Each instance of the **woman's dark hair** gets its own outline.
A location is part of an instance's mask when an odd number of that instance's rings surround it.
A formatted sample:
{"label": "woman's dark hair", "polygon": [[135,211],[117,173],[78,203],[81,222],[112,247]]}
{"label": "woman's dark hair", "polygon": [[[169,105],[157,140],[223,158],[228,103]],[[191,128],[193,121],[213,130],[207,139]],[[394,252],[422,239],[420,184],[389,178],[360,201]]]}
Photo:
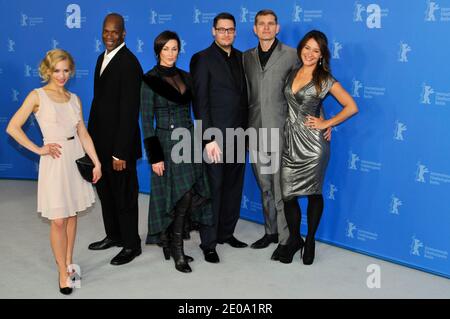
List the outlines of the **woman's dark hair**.
{"label": "woman's dark hair", "polygon": [[309,32],[302,38],[297,47],[297,54],[301,62],[301,52],[302,50],[310,39],[314,39],[318,43],[322,57],[319,62],[313,73],[313,78],[312,80],[315,86],[318,96],[322,90],[322,85],[327,79],[330,75],[331,71],[330,66],[330,52],[328,48],[328,40],[326,36],[323,32],[317,30],[313,30]]}
{"label": "woman's dark hair", "polygon": [[178,45],[178,49],[180,50],[181,49],[181,45],[179,37],[176,32],[171,31],[167,30],[162,32],[155,38],[154,43],[154,50],[156,57],[159,63],[160,58],[159,57],[160,54],[162,49],[167,42],[171,40],[176,40]]}

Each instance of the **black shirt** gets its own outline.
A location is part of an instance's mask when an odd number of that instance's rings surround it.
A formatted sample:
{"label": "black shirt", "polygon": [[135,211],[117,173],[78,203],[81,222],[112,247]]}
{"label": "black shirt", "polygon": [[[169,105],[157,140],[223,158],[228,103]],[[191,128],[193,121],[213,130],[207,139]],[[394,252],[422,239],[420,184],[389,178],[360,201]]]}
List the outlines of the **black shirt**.
{"label": "black shirt", "polygon": [[214,45],[216,48],[221,54],[225,60],[232,74],[234,81],[239,84],[241,80],[240,71],[240,64],[234,48],[232,46],[230,55],[224,50],[215,42],[214,41]]}
{"label": "black shirt", "polygon": [[262,69],[264,69],[270,57],[278,43],[278,41],[275,37],[275,39],[271,46],[269,50],[264,52],[261,47],[259,43],[258,45],[258,53],[260,62]]}

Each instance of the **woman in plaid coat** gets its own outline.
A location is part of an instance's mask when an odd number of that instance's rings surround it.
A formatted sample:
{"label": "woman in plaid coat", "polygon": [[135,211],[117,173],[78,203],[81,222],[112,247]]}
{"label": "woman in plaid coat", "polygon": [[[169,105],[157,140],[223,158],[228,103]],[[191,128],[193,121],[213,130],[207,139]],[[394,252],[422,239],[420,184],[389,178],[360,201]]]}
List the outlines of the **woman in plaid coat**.
{"label": "woman in plaid coat", "polygon": [[[176,269],[182,272],[192,272],[188,262],[193,258],[183,254],[183,232],[185,221],[189,217],[197,223],[211,225],[212,219],[209,184],[202,164],[201,155],[198,163],[194,163],[194,128],[190,110],[191,96],[191,82],[189,74],[179,69],[175,66],[180,46],[180,40],[176,33],[169,31],[165,31],[156,37],[154,44],[154,48],[159,64],[145,74],[141,88],[141,116],[144,139],[144,144],[149,162],[152,168],[150,202],[149,207],[147,244],[158,244],[163,247],[164,257],[168,259],[173,256]],[[181,141],[185,143],[189,140],[187,145],[190,149],[190,154],[186,154],[186,149],[172,153],[173,147]],[[184,130],[178,139],[172,140],[171,136],[173,131],[180,128]]]}

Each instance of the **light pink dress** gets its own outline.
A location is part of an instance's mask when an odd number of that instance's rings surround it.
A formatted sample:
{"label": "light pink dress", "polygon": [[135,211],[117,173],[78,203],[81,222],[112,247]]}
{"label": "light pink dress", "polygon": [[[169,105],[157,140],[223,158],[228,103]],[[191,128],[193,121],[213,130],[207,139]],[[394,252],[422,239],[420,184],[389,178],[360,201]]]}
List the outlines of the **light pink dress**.
{"label": "light pink dress", "polygon": [[[77,125],[80,119],[80,107],[76,94],[70,93],[70,101],[63,103],[59,103],[52,101],[43,89],[36,89],[40,100],[38,112],[34,113],[43,136],[44,144],[53,143],[57,143],[61,146],[60,150],[61,154],[59,158],[53,158],[49,155],[41,156],[39,164],[37,203],[37,211],[50,220],[73,216],[91,206],[95,202],[95,197],[92,185],[81,177],[76,164],[75,160],[81,157],[85,154],[77,134]],[[71,137],[75,138],[68,140]]]}

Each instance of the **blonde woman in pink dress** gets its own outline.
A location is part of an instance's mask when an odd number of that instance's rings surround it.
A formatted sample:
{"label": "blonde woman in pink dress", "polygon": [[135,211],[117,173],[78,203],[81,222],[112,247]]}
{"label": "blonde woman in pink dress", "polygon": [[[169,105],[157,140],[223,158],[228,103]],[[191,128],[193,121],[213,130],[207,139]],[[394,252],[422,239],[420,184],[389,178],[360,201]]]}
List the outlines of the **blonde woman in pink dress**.
{"label": "blonde woman in pink dress", "polygon": [[[65,84],[74,73],[75,68],[73,59],[69,53],[59,48],[48,52],[40,65],[39,71],[41,77],[47,84],[30,92],[21,106],[11,119],[7,128],[7,133],[26,149],[40,155],[37,200],[37,210],[51,222],[50,239],[51,245],[59,273],[59,288],[61,293],[66,295],[72,293],[72,286],[68,266],[72,264],[72,258],[77,226],[77,213],[85,210],[94,203],[95,197],[92,185],[81,177],[74,160],[83,156],[86,152],[94,164],[92,183],[96,183],[101,177],[101,166],[92,141],[84,124],[80,99],[65,88]],[[43,145],[39,146],[29,139],[21,128],[33,112],[43,136]]]}

